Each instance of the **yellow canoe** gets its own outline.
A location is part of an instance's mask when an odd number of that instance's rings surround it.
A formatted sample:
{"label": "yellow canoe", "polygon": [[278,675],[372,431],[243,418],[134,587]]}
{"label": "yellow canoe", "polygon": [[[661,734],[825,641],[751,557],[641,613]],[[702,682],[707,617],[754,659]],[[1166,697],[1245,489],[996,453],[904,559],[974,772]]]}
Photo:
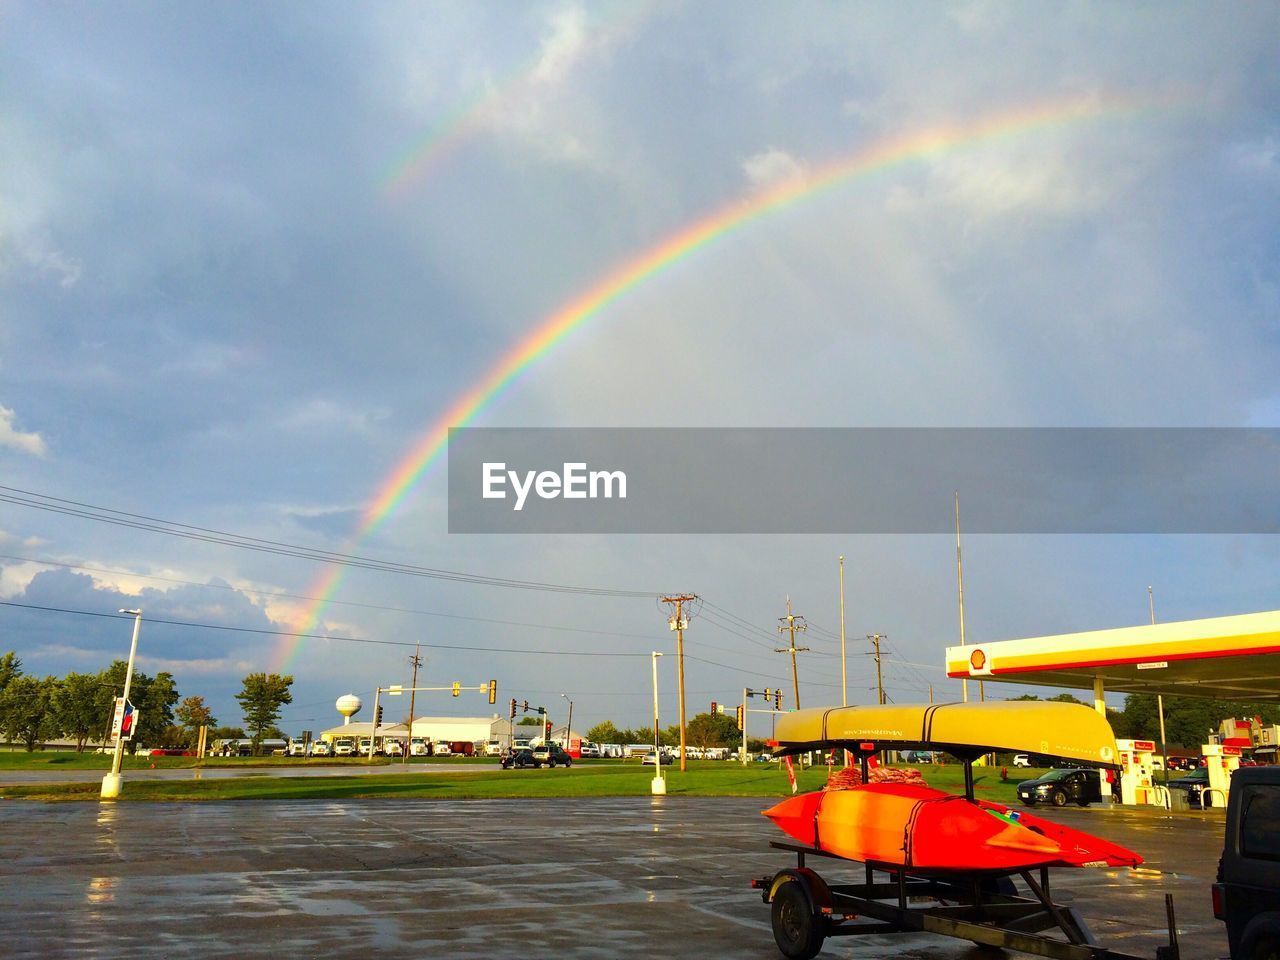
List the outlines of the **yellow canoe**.
{"label": "yellow canoe", "polygon": [[997,702],[858,706],[802,709],[777,717],[776,739],[782,752],[796,753],[814,749],[841,747],[861,752],[908,749],[940,750],[966,759],[992,751],[1023,752],[1079,762],[1098,767],[1117,767],[1118,755],[1114,735],[1105,717],[1085,705],[1048,701],[1003,701]]}

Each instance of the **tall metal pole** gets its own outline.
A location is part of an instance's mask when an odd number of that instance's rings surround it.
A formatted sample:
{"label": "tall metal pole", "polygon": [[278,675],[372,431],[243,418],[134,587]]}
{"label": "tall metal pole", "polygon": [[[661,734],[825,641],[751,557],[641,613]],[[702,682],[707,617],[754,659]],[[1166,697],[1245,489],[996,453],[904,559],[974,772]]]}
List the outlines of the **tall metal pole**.
{"label": "tall metal pole", "polygon": [[657,661],[663,654],[657,651],[651,651],[654,717],[654,745],[655,773],[651,783],[651,793],[655,795],[661,795],[666,793],[665,781],[662,771],[662,757],[660,739],[659,705]]}
{"label": "tall metal pole", "polygon": [[377,734],[379,725],[378,720],[378,711],[381,687],[376,687],[373,714],[373,721],[371,727],[371,733],[368,757],[372,760],[376,748]]}
{"label": "tall metal pole", "polygon": [[418,669],[421,664],[420,651],[420,642],[415,644],[415,654],[409,659],[412,666],[412,679],[411,683],[409,713],[407,725],[408,730],[402,762],[402,766],[407,765],[412,749],[415,702]]}
{"label": "tall metal pole", "polygon": [[847,691],[847,669],[846,646],[845,619],[844,568],[844,555],[839,557],[839,583],[840,617],[841,670],[842,685],[842,706],[848,706]]}
{"label": "tall metal pole", "polygon": [[[961,647],[966,645],[963,588],[960,528],[960,514],[958,490],[955,494],[956,559],[957,563],[958,599],[959,632],[960,642]],[[962,679],[962,701],[967,703],[969,699],[967,679]]]}
{"label": "tall metal pole", "polygon": [[567,701],[569,706],[568,711],[568,719],[564,741],[564,746],[567,753],[570,747],[571,730],[573,707],[573,701],[567,697],[567,694],[562,693],[561,696]]}
{"label": "tall metal pole", "polygon": [[748,764],[747,753],[747,718],[748,688],[744,687],[743,691],[742,706],[741,744],[740,756],[742,765],[745,766]]}
{"label": "tall metal pole", "polygon": [[[122,785],[121,772],[124,737],[122,730],[117,733],[110,774],[104,776],[100,793],[102,799],[118,799]],[[130,650],[126,670],[126,674],[122,696],[123,701],[127,704],[130,692],[140,628],[142,613],[141,609],[120,609],[119,613],[133,615],[134,621]]]}
{"label": "tall metal pole", "polygon": [[[1161,742],[1163,777],[1164,784],[1167,791],[1168,779],[1168,770],[1169,762],[1166,743],[1165,718],[1162,693],[1157,693],[1157,699],[1158,713]],[[1156,619],[1154,607],[1153,588],[1148,585],[1150,620],[1152,626],[1156,625]]]}

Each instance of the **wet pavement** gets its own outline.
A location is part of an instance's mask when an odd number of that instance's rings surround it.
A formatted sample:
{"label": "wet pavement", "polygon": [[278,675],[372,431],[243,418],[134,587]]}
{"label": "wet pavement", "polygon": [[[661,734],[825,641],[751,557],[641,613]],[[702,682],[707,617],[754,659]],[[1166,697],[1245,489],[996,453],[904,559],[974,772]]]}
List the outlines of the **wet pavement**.
{"label": "wet pavement", "polygon": [[[768,910],[747,883],[793,862],[767,844],[781,835],[758,814],[768,800],[672,797],[655,799],[260,801],[193,803],[0,803],[0,957],[310,958],[314,957],[585,958],[704,957],[775,960],[781,956],[772,942]],[[1059,870],[1052,873],[1056,898],[1080,909],[1100,941],[1113,948],[1149,958],[1166,941],[1163,894],[1173,892],[1186,960],[1226,956],[1225,934],[1210,912],[1209,893],[1222,843],[1222,815],[1095,808],[1052,812],[1052,817],[1134,848],[1149,858],[1141,870]],[[821,957],[986,959],[994,954],[963,942],[924,935],[829,939]],[[809,862],[831,880],[850,879],[833,860]]]}
{"label": "wet pavement", "polygon": [[[126,768],[123,773],[125,784],[130,780],[189,780],[257,777],[323,777],[364,775],[453,773],[470,770],[496,769],[499,763],[495,760],[491,766],[452,764],[356,764],[333,766],[289,765],[267,766],[235,766],[164,768]],[[26,769],[0,769],[0,787],[11,784],[58,783],[100,781],[108,771],[104,769],[52,769],[43,767]]]}

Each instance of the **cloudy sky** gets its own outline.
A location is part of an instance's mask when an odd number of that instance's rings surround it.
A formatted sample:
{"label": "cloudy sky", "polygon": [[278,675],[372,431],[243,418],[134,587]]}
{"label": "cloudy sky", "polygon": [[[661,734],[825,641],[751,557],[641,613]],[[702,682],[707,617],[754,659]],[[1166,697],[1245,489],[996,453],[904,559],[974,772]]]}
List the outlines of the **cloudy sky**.
{"label": "cloudy sky", "polygon": [[[139,529],[131,515],[397,564],[626,592],[694,591],[709,601],[687,635],[690,713],[790,679],[786,658],[772,651],[788,593],[812,625],[800,666],[804,704],[839,701],[837,556],[846,559],[851,699],[871,697],[866,633],[887,633],[889,694],[899,702],[958,693],[939,668],[956,631],[953,541],[932,536],[449,536],[444,462],[427,471],[374,532],[358,537],[362,515],[431,426],[548,318],[689,226],[782,184],[800,184],[796,200],[749,219],[631,286],[539,359],[474,422],[499,426],[1280,426],[1280,74],[1275,70],[1280,13],[1271,5],[715,4],[553,2],[514,4],[4,4],[0,101],[0,494],[0,642],[37,674],[96,669],[128,651],[128,622],[99,615],[143,607],[142,670],[172,669],[183,694],[204,694],[221,721],[239,722],[232,696],[245,672],[285,667],[297,677],[286,729],[330,726],[336,695],[407,680],[407,643],[424,643],[425,683],[499,681],[500,694],[575,709],[575,724],[644,722],[649,710],[649,652],[675,646],[653,598],[526,590],[401,573],[352,569],[308,626],[329,568],[313,560]],[[1166,620],[1277,608],[1280,548],[1268,537],[971,537],[964,541],[969,638],[998,639],[1143,622],[1149,583]],[[419,700],[419,712],[488,712],[475,695]],[[855,160],[933,132],[939,139],[878,166]],[[674,720],[674,656],[661,664],[665,719]],[[857,171],[816,187],[838,165]],[[297,630],[338,638],[282,639]]]}

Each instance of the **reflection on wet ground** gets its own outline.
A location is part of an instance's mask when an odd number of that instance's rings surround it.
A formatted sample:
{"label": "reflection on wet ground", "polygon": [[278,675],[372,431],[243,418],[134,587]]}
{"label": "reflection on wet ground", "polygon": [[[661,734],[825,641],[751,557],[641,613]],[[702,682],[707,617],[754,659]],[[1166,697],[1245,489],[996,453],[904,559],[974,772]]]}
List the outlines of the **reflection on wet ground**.
{"label": "reflection on wet ground", "polygon": [[[434,763],[408,765],[386,764],[331,766],[287,765],[268,767],[243,766],[192,768],[125,769],[122,775],[126,784],[130,780],[187,780],[254,777],[325,777],[363,775],[455,773],[468,770],[497,769],[496,759],[491,767],[476,765],[457,765]],[[107,770],[41,768],[0,770],[0,784],[88,782],[101,780]]]}
{"label": "reflection on wet ground", "polygon": [[[101,804],[0,802],[1,955],[20,957],[308,958],[341,956],[412,957],[729,957],[773,960],[777,957],[766,910],[748,880],[790,864],[789,857],[766,846],[779,835],[759,814],[764,801],[738,798],[603,798],[478,801],[399,800]],[[1222,926],[1211,917],[1208,891],[1221,847],[1222,818],[1211,814],[1173,817],[1141,809],[1054,811],[1051,816],[1134,848],[1149,857],[1146,870],[1057,870],[1053,878],[1058,899],[1078,907],[1102,942],[1117,949],[1150,957],[1165,940],[1163,894],[1173,892],[1185,958],[1215,958],[1227,953]],[[919,935],[829,940],[821,956],[873,958],[973,958],[991,956],[959,941]],[[841,880],[841,869],[824,861],[819,872]]]}

